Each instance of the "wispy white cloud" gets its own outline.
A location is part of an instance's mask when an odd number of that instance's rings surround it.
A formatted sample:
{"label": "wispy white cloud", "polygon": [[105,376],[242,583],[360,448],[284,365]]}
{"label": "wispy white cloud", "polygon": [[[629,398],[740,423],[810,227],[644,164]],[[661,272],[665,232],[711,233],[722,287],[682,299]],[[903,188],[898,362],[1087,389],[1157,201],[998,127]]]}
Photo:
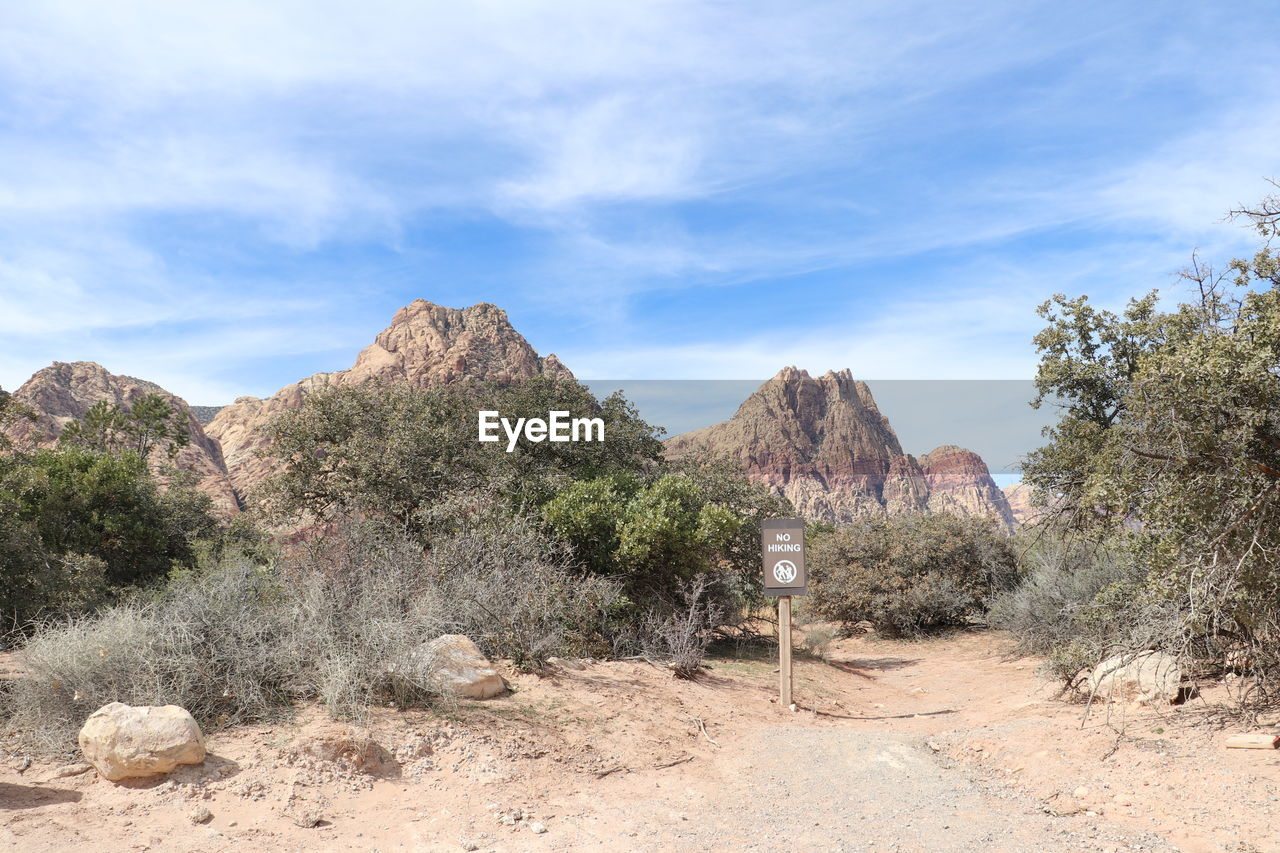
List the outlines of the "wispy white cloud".
{"label": "wispy white cloud", "polygon": [[[538,246],[514,265],[509,297],[547,314],[546,327],[593,328],[555,348],[582,374],[605,375],[648,359],[645,375],[686,375],[695,362],[709,375],[759,376],[787,361],[877,375],[1028,375],[1029,306],[1058,285],[1113,295],[1163,276],[1193,245],[1233,251],[1241,232],[1214,223],[1231,204],[1256,196],[1261,176],[1280,169],[1273,147],[1280,105],[1265,84],[1194,62],[1196,39],[1165,37],[1136,45],[1127,34],[1168,17],[1164,10],[999,1],[963,10],[939,3],[755,2],[482,2],[463,4],[227,0],[216,5],[130,0],[102,4],[49,0],[0,10],[0,192],[0,329],[14,349],[0,355],[0,384],[15,384],[29,365],[65,355],[68,340],[204,395],[224,392],[266,358],[370,338],[379,324],[353,308],[378,282],[338,280],[349,266],[313,278],[297,261],[348,248],[395,256],[426,222],[452,241],[449,226],[493,219]],[[701,340],[671,343],[635,313],[641,296],[681,288],[716,288],[900,261],[904,270],[941,255],[962,256],[971,267],[938,281],[919,271],[892,282],[850,272],[869,304],[848,318],[833,317],[795,344],[708,328]],[[1158,144],[1111,151],[1065,142],[1074,124],[1106,129],[1110,116],[1092,92],[1118,92],[1137,103],[1172,80],[1182,90],[1215,94]],[[1052,231],[1118,235],[1084,240],[1071,262],[1093,272],[1088,280],[1045,267],[1066,257],[1004,248]]]}

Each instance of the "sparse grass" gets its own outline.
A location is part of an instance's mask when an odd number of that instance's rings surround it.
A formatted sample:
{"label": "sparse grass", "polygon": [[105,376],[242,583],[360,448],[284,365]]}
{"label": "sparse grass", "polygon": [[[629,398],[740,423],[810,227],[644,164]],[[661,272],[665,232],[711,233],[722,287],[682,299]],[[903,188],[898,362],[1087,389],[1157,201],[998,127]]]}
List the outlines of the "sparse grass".
{"label": "sparse grass", "polygon": [[524,665],[592,641],[616,595],[616,587],[604,580],[575,578],[567,564],[521,520],[511,519],[440,540],[430,556],[411,540],[369,524],[352,524],[292,554],[279,571],[237,561],[177,576],[161,591],[136,597],[92,615],[40,626],[21,653],[26,674],[4,686],[3,710],[12,734],[34,750],[59,751],[69,746],[88,713],[114,700],[137,705],[176,704],[186,707],[205,729],[267,718],[285,711],[294,699],[318,698],[333,717],[362,719],[371,707],[390,703],[399,708],[450,699],[436,682],[437,662],[422,651],[430,640],[445,633],[467,633],[489,655],[510,657]]}
{"label": "sparse grass", "polygon": [[203,725],[211,727],[269,717],[287,703],[290,665],[279,644],[285,629],[282,614],[271,605],[280,593],[272,579],[252,566],[233,564],[207,575],[177,578],[161,596],[137,599],[107,609],[101,614],[41,625],[22,651],[24,676],[8,683],[4,698],[9,723],[23,741],[36,750],[60,751],[69,743],[88,714],[113,700],[134,704],[178,704],[190,710]]}

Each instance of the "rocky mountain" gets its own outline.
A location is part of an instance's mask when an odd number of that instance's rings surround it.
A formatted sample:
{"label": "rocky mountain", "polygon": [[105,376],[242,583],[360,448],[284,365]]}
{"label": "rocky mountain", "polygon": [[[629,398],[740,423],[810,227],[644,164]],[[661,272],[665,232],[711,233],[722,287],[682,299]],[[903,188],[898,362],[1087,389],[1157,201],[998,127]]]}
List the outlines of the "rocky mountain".
{"label": "rocky mountain", "polygon": [[212,421],[217,412],[221,410],[222,406],[194,406],[188,406],[196,419],[201,425],[206,425]]}
{"label": "rocky mountain", "polygon": [[266,442],[263,427],[279,413],[301,405],[308,392],[331,385],[349,385],[371,380],[402,381],[418,387],[435,386],[462,379],[510,381],[537,376],[572,378],[571,372],[553,355],[540,357],[510,323],[504,311],[488,303],[457,310],[418,300],[398,311],[390,323],[357,357],[354,366],[344,371],[316,374],[285,387],[269,398],[242,397],[226,407],[194,407],[152,382],[113,374],[94,362],[56,363],[39,371],[13,394],[36,413],[36,420],[10,426],[11,439],[28,446],[52,446],[66,423],[81,417],[99,399],[126,406],[146,393],[162,394],[186,416],[190,444],[173,460],[178,467],[194,472],[219,509],[228,514],[238,511],[250,489],[271,472],[270,462],[254,455]]}
{"label": "rocky mountain", "polygon": [[[71,421],[80,418],[99,400],[128,408],[137,399],[148,394],[158,394],[167,399],[185,418],[190,443],[179,452],[173,461],[175,467],[193,472],[199,477],[199,488],[213,498],[215,504],[223,513],[235,513],[239,506],[218,444],[207,436],[185,401],[153,383],[132,377],[113,374],[94,362],[55,363],[37,372],[14,393],[14,398],[22,402],[36,414],[35,421],[20,420],[6,430],[18,446],[50,446],[55,444],[64,426]],[[157,470],[169,461],[158,457],[152,463]]]}
{"label": "rocky mountain", "polygon": [[1038,506],[1033,503],[1034,490],[1032,486],[1022,483],[1014,483],[1003,490],[1014,517],[1019,526],[1028,525],[1036,522],[1042,517],[1054,512],[1053,507]]}
{"label": "rocky mountain", "polygon": [[927,511],[947,511],[992,516],[1008,530],[1016,524],[1006,498],[991,478],[983,459],[970,451],[948,444],[917,459],[904,452],[887,418],[879,411],[866,383],[854,380],[849,371],[829,372],[815,379],[805,371],[788,366],[745,400],[729,421],[675,436],[667,440],[667,454],[674,459],[693,452],[707,452],[739,458],[751,479],[767,484],[788,497],[802,516],[841,524],[866,516]]}
{"label": "rocky mountain", "polygon": [[242,397],[217,412],[205,431],[219,443],[237,493],[242,497],[272,472],[271,462],[255,454],[268,443],[262,428],[281,412],[300,406],[307,395],[318,388],[358,384],[371,380],[401,381],[420,388],[436,386],[463,379],[511,381],[539,376],[572,378],[572,374],[553,354],[541,358],[510,323],[504,310],[485,302],[465,309],[446,308],[420,299],[400,309],[371,345],[360,352],[352,368],[332,373],[318,373],[285,387],[269,398]]}

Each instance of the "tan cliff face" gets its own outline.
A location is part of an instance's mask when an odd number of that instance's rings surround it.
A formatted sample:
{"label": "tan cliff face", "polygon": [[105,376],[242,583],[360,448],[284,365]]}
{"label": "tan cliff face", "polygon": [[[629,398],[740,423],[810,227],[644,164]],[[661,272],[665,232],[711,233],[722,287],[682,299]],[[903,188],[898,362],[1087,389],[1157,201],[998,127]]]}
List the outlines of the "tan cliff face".
{"label": "tan cliff face", "polygon": [[[184,418],[190,443],[179,451],[171,463],[177,468],[192,472],[198,479],[198,487],[212,498],[217,509],[225,514],[236,513],[239,506],[218,444],[207,436],[185,401],[153,383],[127,376],[113,374],[94,362],[55,363],[37,372],[14,393],[14,398],[26,405],[36,416],[34,421],[21,420],[10,425],[7,432],[18,446],[36,447],[53,446],[67,423],[80,418],[97,402],[102,401],[127,408],[144,395],[157,394],[165,398]],[[170,462],[163,454],[155,454],[150,464],[157,472]]]}
{"label": "tan cliff face", "polygon": [[979,456],[954,446],[943,446],[918,460],[904,452],[887,418],[879,411],[866,383],[854,380],[849,370],[827,373],[815,379],[806,372],[788,366],[746,399],[729,421],[673,437],[666,442],[668,456],[675,458],[698,451],[737,458],[752,479],[769,485],[789,498],[802,517],[842,524],[862,517],[925,511],[948,511],[994,517],[1007,530],[1016,523],[1002,494]]}
{"label": "tan cliff face", "polygon": [[1049,496],[1043,493],[1037,494],[1037,490],[1032,486],[1024,483],[1014,483],[1003,490],[1017,524],[1021,526],[1029,526],[1052,518],[1061,512],[1061,506]]}
{"label": "tan cliff face", "polygon": [[275,470],[271,461],[257,455],[268,444],[264,427],[280,413],[301,406],[308,394],[323,387],[352,385],[374,380],[405,382],[416,387],[432,387],[463,379],[513,381],[540,376],[572,378],[572,374],[553,354],[542,358],[511,325],[504,310],[483,302],[465,309],[446,308],[420,299],[400,309],[371,345],[360,352],[352,368],[332,373],[318,373],[290,385],[266,399],[242,397],[219,411],[205,431],[219,443],[235,488],[242,499]]}

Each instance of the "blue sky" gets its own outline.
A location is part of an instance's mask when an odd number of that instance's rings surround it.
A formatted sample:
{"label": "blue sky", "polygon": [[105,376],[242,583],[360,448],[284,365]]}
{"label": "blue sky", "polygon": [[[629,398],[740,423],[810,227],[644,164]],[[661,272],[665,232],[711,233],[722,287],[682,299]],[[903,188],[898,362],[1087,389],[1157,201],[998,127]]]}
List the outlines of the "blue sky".
{"label": "blue sky", "polygon": [[1025,378],[1034,374],[1035,305],[1053,292],[1088,293],[1107,305],[1171,279],[1195,247],[1209,260],[1248,251],[1253,236],[1222,214],[1267,193],[1266,177],[1280,176],[1280,93],[1268,64],[1280,36],[1280,11],[1271,3],[988,3],[528,2],[101,2],[44,0],[0,9],[0,386],[12,389],[50,360],[88,359],[159,383],[199,405],[264,394],[309,373],[346,367],[400,306],[418,297],[453,306],[497,302],[540,352],[555,352],[583,378],[765,378],[789,362],[816,372],[847,366],[866,379]]}

